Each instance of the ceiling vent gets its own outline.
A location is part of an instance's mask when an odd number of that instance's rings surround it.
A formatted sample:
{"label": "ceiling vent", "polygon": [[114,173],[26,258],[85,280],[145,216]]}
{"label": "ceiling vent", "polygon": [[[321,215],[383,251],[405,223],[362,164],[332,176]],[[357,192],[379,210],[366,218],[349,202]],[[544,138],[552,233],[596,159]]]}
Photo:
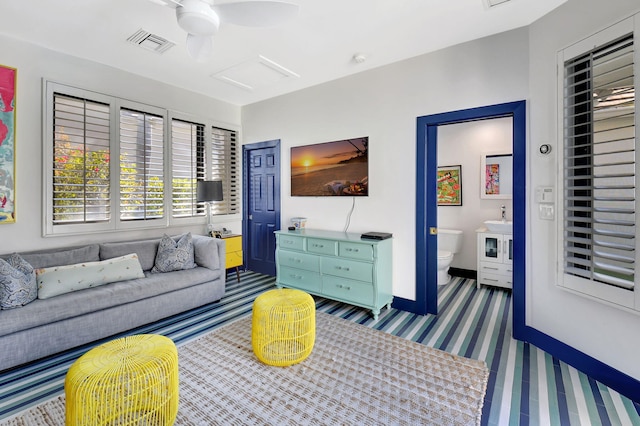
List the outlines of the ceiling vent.
{"label": "ceiling vent", "polygon": [[256,57],[239,63],[226,69],[213,74],[212,77],[248,91],[253,91],[257,89],[272,85],[289,78],[299,78],[298,74],[261,55],[257,55]]}
{"label": "ceiling vent", "polygon": [[512,0],[484,0],[485,5],[487,8],[491,8],[503,4],[510,2]]}
{"label": "ceiling vent", "polygon": [[154,34],[148,32],[142,29],[140,29],[130,36],[127,40],[129,42],[143,48],[157,53],[162,54],[175,45],[175,43],[171,42],[164,38]]}

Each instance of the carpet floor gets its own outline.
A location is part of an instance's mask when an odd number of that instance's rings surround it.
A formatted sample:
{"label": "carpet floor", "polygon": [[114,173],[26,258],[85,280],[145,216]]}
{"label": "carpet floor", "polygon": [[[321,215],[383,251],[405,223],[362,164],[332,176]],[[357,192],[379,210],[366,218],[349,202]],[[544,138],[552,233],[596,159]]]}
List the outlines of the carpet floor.
{"label": "carpet floor", "polygon": [[[484,362],[457,356],[332,316],[318,311],[316,322],[316,341],[311,355],[303,362],[284,368],[265,365],[254,356],[251,343],[251,318],[247,317],[226,325],[200,338],[179,347],[180,401],[176,425],[245,425],[330,425],[343,424],[376,425],[436,424],[441,425],[479,425],[489,372]],[[0,423],[4,426],[64,425],[64,397],[60,396]]]}

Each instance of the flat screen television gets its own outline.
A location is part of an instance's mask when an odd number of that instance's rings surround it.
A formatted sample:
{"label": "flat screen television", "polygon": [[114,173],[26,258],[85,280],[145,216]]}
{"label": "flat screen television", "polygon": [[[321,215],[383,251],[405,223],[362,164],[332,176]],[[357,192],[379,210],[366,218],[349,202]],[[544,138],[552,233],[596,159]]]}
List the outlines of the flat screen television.
{"label": "flat screen television", "polygon": [[291,196],[368,196],[368,137],[361,137],[330,142],[295,147],[291,147]]}

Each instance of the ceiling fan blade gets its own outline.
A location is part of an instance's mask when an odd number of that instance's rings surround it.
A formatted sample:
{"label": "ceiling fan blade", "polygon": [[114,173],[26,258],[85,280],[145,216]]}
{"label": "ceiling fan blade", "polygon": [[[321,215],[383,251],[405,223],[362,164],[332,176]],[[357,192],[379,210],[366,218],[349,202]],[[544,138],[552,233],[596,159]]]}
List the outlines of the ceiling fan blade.
{"label": "ceiling fan blade", "polygon": [[278,25],[295,17],[299,10],[299,6],[295,4],[282,1],[258,1],[255,0],[215,5],[213,7],[220,17],[222,22],[245,26],[256,27],[265,27]]}
{"label": "ceiling fan blade", "polygon": [[205,62],[211,58],[213,53],[213,36],[204,36],[191,34],[187,34],[186,45],[187,51],[192,58],[198,62]]}
{"label": "ceiling fan blade", "polygon": [[180,1],[176,0],[149,0],[150,2],[164,6],[166,6],[174,9],[180,6],[182,6],[181,5]]}

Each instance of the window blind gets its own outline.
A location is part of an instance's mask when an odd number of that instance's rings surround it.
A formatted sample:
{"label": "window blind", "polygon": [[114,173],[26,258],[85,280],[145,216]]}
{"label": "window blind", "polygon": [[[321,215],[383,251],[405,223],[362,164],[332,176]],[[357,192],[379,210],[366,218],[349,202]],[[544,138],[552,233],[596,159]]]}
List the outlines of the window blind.
{"label": "window blind", "polygon": [[125,221],[136,220],[149,220],[162,218],[164,214],[163,209],[164,174],[163,157],[164,122],[163,117],[122,108],[120,112],[120,219]]}
{"label": "window blind", "polygon": [[202,216],[206,212],[202,203],[197,204],[196,195],[197,180],[205,180],[205,149],[204,132],[205,126],[201,124],[196,124],[174,119],[172,123],[172,213],[173,217],[181,217]]}
{"label": "window blind", "polygon": [[212,215],[231,214],[235,214],[239,213],[239,194],[237,146],[237,134],[235,131],[212,127],[212,138],[210,163],[211,175],[211,180],[221,180],[223,183],[223,201],[212,202]]}
{"label": "window blind", "polygon": [[629,290],[634,290],[636,247],[636,170],[635,127],[634,46],[633,36],[629,35],[578,57],[565,62],[565,84],[564,114],[565,120],[564,149],[564,269],[565,273],[603,284]]}
{"label": "window blind", "polygon": [[110,155],[110,122],[109,105],[84,99],[54,93],[53,100],[53,152],[53,195],[52,199],[53,213],[53,225],[76,223],[103,222],[110,220],[110,191],[109,187],[110,173],[109,169]]}

